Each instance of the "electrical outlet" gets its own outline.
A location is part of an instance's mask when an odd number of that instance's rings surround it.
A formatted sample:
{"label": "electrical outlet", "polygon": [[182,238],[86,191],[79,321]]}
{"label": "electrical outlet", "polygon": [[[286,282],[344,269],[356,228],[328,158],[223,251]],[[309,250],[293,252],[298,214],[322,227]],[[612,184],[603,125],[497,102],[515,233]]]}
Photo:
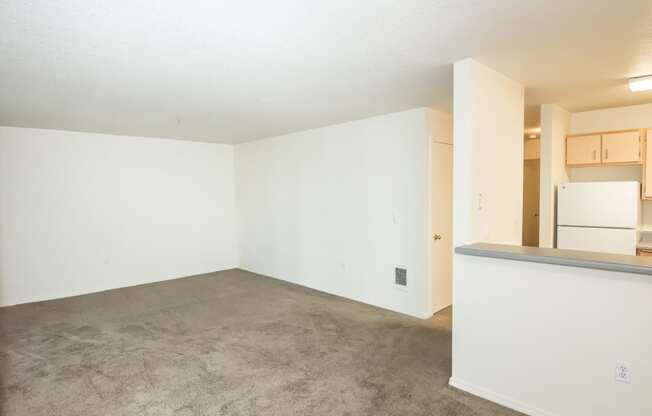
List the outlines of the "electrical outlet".
{"label": "electrical outlet", "polygon": [[617,382],[625,383],[629,384],[631,381],[630,374],[631,367],[629,363],[619,361],[616,364],[616,369],[615,378]]}

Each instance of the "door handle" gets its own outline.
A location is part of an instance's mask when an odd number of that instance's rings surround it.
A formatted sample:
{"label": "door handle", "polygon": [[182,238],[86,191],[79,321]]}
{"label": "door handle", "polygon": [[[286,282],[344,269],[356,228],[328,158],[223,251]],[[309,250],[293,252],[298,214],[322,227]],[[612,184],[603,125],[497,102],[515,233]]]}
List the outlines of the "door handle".
{"label": "door handle", "polygon": [[441,240],[442,238],[442,236],[438,234],[435,234],[433,237],[434,240]]}

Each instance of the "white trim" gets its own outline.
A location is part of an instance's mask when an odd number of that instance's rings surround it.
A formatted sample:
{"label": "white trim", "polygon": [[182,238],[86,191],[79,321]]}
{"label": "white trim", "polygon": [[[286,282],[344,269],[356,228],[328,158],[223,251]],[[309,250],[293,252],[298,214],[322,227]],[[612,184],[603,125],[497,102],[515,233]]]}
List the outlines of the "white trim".
{"label": "white trim", "polygon": [[558,415],[527,404],[515,399],[492,391],[462,380],[450,377],[449,381],[449,385],[471,394],[488,400],[511,409],[515,410],[530,416],[560,416]]}
{"label": "white trim", "polygon": [[268,278],[284,282],[292,285],[301,287],[315,291],[360,303],[376,308],[392,312],[409,317],[420,319],[429,319],[433,315],[428,313],[414,313],[407,311],[402,311],[392,306],[387,306],[377,303],[373,303],[369,300],[358,296],[354,297],[344,295],[334,291],[328,291],[320,287],[313,285],[309,286],[304,283],[298,282],[285,277],[279,277],[272,275],[268,275],[261,271],[260,272],[249,266],[239,265],[236,269]]}
{"label": "white trim", "polygon": [[432,315],[433,315],[444,310],[445,309],[450,308],[448,307],[452,306],[452,303],[446,305],[438,308],[433,308],[433,310]]}

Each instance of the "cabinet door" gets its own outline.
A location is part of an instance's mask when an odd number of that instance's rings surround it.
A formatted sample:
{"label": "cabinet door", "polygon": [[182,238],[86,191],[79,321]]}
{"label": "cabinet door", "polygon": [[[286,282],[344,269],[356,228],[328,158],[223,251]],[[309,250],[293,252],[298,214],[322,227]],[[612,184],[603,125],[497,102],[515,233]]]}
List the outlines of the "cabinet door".
{"label": "cabinet door", "polygon": [[643,170],[643,199],[652,199],[652,145],[648,141],[648,139],[652,139],[652,129],[647,130],[647,138],[644,137],[645,149],[645,154]]}
{"label": "cabinet door", "polygon": [[601,163],[601,135],[585,135],[583,136],[568,136],[566,142],[566,161],[567,165],[591,165]]}
{"label": "cabinet door", "polygon": [[640,144],[640,134],[638,130],[634,131],[615,133],[607,133],[602,135],[602,163],[640,163],[641,159]]}
{"label": "cabinet door", "polygon": [[529,139],[524,141],[524,159],[529,160],[540,159],[540,139]]}

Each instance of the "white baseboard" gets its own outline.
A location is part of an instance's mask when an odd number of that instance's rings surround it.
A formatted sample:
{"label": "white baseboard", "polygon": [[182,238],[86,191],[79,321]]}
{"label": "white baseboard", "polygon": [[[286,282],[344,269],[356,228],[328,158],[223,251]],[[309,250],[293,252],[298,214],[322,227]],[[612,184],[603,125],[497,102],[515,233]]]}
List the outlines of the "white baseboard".
{"label": "white baseboard", "polygon": [[492,391],[462,380],[451,377],[449,380],[449,385],[474,395],[488,400],[506,407],[520,412],[530,416],[560,416],[552,413],[504,395]]}
{"label": "white baseboard", "polygon": [[337,296],[342,298],[351,300],[378,308],[416,318],[421,319],[428,319],[432,317],[432,313],[427,312],[423,313],[413,313],[413,312],[390,307],[390,306],[375,302],[370,299],[359,297],[350,296],[349,294],[333,291],[318,285],[310,284],[303,282],[299,283],[293,280],[275,275],[269,274],[263,271],[258,271],[254,268],[249,266],[239,265],[237,268],[244,271],[277,280],[279,280],[331,295]]}
{"label": "white baseboard", "polygon": [[442,305],[434,307],[431,315],[433,315],[451,306],[452,304],[453,303],[449,303],[447,304],[442,306]]}
{"label": "white baseboard", "polygon": [[11,298],[7,300],[0,299],[0,307],[6,307],[37,302],[42,302],[52,300],[62,299],[103,292],[113,290],[151,284],[190,277],[194,277],[217,272],[236,269],[235,265],[227,265],[205,271],[194,270],[187,273],[166,275],[150,275],[142,277],[138,280],[134,279],[130,279],[130,281],[123,281],[117,284],[109,284],[101,286],[78,288],[72,290],[65,288],[60,292],[51,294],[47,296],[33,296],[17,298]]}

